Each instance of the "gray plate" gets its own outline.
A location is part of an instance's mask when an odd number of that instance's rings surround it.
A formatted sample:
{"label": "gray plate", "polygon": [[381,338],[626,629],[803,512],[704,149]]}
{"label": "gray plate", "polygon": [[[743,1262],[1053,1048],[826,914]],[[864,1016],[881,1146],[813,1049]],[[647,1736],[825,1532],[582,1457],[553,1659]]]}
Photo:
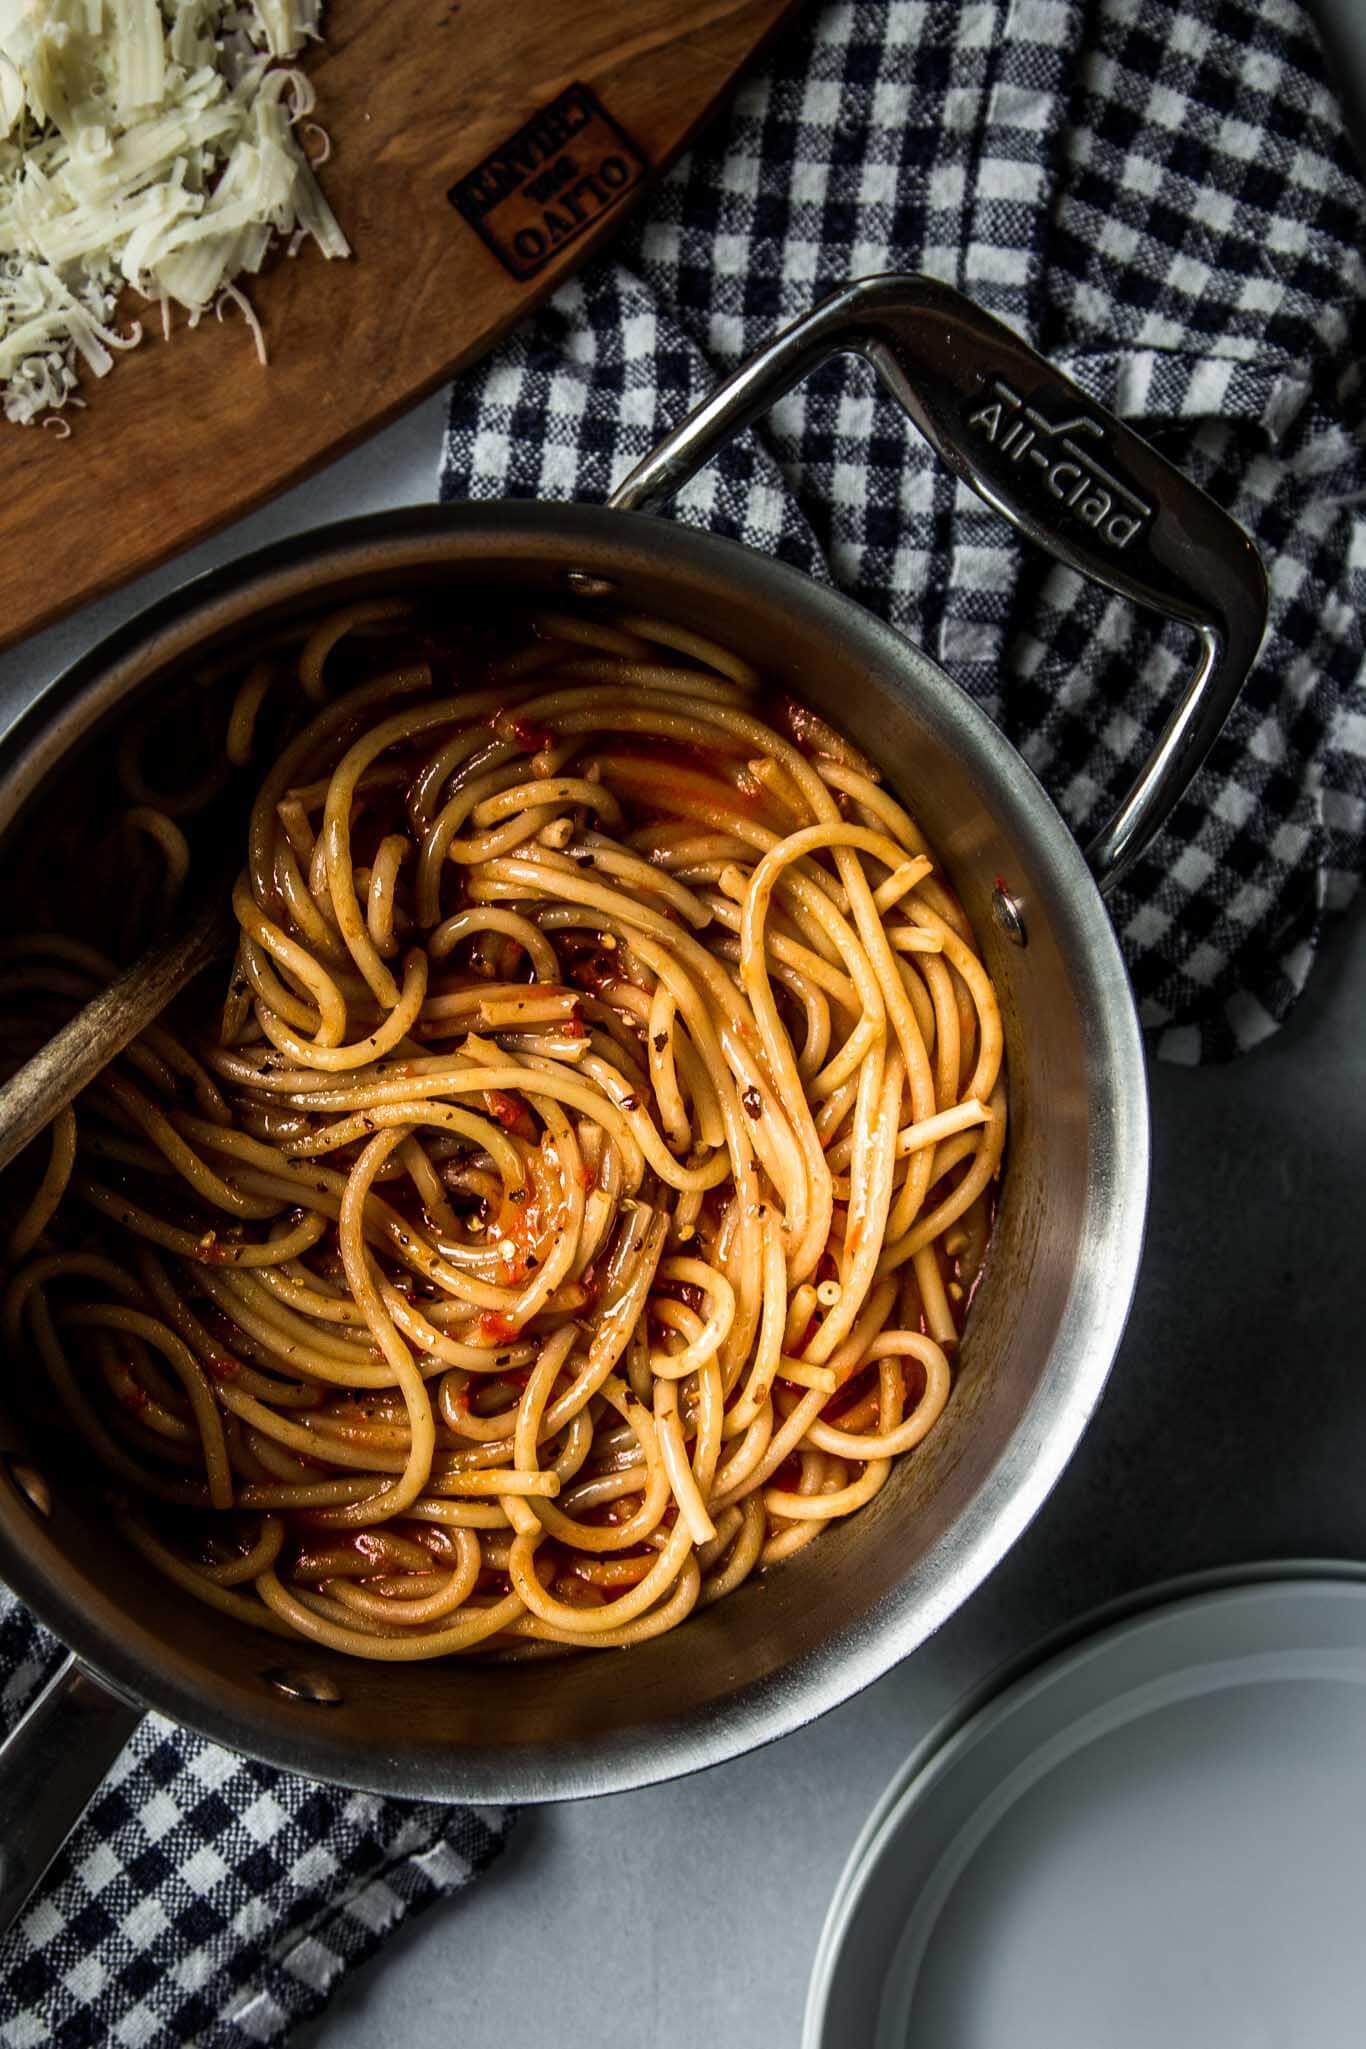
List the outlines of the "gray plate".
{"label": "gray plate", "polygon": [[1360,2049],[1366,2000],[1366,1948],[1360,1940],[1360,1901],[1366,1894],[1366,1568],[1317,1563],[1266,1566],[1159,1588],[1140,1612],[1092,1618],[1100,1626],[946,1722],[910,1758],[864,1829],[837,1889],[817,1953],[803,2034],[804,2049],[1001,2049],[1134,2049],[1311,2044],[1317,2049]]}

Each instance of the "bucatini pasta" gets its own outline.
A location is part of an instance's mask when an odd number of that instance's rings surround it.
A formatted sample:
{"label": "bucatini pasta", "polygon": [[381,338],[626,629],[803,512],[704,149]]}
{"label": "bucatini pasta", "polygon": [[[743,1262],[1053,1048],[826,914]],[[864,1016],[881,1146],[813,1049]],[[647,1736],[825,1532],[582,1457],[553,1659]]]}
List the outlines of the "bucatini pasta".
{"label": "bucatini pasta", "polygon": [[[83,1093],[12,1176],[4,1326],[13,1372],[36,1359],[47,1424],[84,1445],[125,1535],[152,1565],[205,1603],[260,1627],[377,1660],[628,1645],[663,1632],[867,1503],[935,1425],[950,1397],[958,1332],[987,1247],[1006,1128],[1000,1014],[967,921],[913,821],[855,747],[724,649],[661,620],[531,612],[516,637],[443,634],[398,598],[353,605],[198,684],[192,700],[215,734],[206,760],[191,764],[164,724],[129,734],[103,779],[121,852],[102,864],[122,908],[100,926],[127,947],[167,917],[231,805],[233,779],[259,778],[232,900],[239,938],[226,996],[202,984]],[[88,939],[31,929],[7,943],[10,1056],[16,1058],[115,965]]]}

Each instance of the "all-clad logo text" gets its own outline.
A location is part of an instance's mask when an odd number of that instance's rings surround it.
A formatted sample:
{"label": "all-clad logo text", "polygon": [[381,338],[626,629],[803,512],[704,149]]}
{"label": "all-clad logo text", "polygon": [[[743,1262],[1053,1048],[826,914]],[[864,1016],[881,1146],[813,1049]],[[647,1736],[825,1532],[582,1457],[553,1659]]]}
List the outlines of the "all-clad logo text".
{"label": "all-clad logo text", "polygon": [[543,269],[562,248],[582,235],[642,181],[646,167],[640,152],[587,87],[577,83],[558,96],[448,191],[450,201],[515,278],[529,278]]}
{"label": "all-clad logo text", "polygon": [[1082,446],[1081,437],[1105,447],[1101,424],[1081,414],[1052,423],[1002,380],[993,380],[990,388],[995,396],[968,416],[968,424],[1014,463],[1035,465],[1040,469],[1045,488],[1117,551],[1126,547],[1149,523],[1155,509],[1103,466],[1092,446]]}

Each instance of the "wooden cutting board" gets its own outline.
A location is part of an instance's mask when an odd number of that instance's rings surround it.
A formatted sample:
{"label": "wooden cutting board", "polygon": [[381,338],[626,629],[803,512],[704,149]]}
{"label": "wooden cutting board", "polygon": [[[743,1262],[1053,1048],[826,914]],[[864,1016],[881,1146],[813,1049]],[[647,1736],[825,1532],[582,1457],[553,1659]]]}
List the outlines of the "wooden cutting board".
{"label": "wooden cutting board", "polygon": [[793,0],[327,0],[326,43],[306,60],[333,151],[320,179],[355,253],[328,264],[312,246],[246,283],[264,329],[271,362],[264,369],[236,312],[162,340],[155,307],[143,342],[103,380],[85,379],[71,437],[0,423],[0,646],[145,571],[343,451],[483,352],[611,234],[778,24]]}

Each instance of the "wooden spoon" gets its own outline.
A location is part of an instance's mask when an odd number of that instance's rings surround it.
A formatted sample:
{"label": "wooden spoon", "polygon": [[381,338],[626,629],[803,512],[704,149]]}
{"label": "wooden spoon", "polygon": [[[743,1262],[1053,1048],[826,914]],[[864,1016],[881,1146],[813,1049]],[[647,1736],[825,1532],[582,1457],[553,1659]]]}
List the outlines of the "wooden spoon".
{"label": "wooden spoon", "polygon": [[91,1000],[0,1088],[0,1172],[135,1038],[156,1019],[183,987],[229,948],[236,929],[224,889],[220,887],[190,906],[183,919]]}

